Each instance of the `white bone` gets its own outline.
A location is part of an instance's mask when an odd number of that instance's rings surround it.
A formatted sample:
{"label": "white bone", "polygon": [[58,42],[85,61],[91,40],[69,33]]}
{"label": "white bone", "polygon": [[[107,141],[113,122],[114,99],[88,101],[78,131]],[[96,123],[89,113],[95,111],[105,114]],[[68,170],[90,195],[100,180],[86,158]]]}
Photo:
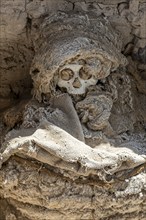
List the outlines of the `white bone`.
{"label": "white bone", "polygon": [[[69,64],[67,65],[66,65],[60,69],[60,74],[61,72],[61,71],[65,69],[69,69],[73,71],[74,75],[73,76],[70,80],[65,80],[61,79],[61,77],[59,74],[58,86],[62,88],[62,87],[66,88],[68,93],[71,94],[84,94],[86,92],[86,88],[90,86],[91,85],[96,85],[96,84],[98,80],[92,75],[92,77],[90,79],[86,80],[82,79],[79,75],[79,73],[80,69],[84,66],[83,65],[75,64]],[[80,88],[76,88],[72,85],[77,78],[78,80],[79,81],[81,85]]]}

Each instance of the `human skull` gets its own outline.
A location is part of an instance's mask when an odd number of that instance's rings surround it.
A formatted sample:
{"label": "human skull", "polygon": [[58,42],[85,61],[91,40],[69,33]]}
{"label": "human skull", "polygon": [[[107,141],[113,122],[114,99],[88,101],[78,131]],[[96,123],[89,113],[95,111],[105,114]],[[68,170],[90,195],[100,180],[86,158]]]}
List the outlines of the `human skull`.
{"label": "human skull", "polygon": [[[61,88],[66,88],[68,93],[71,94],[76,94],[80,95],[85,93],[87,88],[92,85],[96,85],[97,82],[99,78],[106,77],[108,74],[109,76],[110,71],[111,63],[105,64],[107,65],[102,65],[100,59],[96,58],[92,58],[85,60],[81,59],[73,63],[64,65],[59,71],[59,76],[58,83],[57,85]],[[107,73],[103,73],[103,72],[105,72]],[[105,70],[106,67],[106,71]]]}

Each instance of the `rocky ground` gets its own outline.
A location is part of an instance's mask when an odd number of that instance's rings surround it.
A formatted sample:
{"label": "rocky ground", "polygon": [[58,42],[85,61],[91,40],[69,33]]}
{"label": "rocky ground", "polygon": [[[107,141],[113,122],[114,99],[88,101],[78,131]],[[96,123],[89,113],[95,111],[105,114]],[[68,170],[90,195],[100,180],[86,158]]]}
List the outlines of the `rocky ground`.
{"label": "rocky ground", "polygon": [[[126,56],[129,63],[126,68],[127,79],[124,74],[123,80],[124,84],[122,88],[129,92],[127,97],[132,97],[133,103],[133,113],[128,115],[126,127],[130,130],[122,130],[123,128],[116,126],[119,122],[111,113],[110,122],[117,121],[111,125],[121,134],[122,133],[123,142],[129,141],[134,148],[134,152],[141,154],[146,154],[146,0],[88,0],[84,1],[72,0],[13,0],[1,0],[0,41],[0,114],[1,148],[8,132],[22,123],[23,110],[25,105],[31,99],[33,83],[29,73],[31,63],[35,54],[34,41],[34,30],[38,29],[38,24],[44,17],[55,13],[59,11],[64,12],[72,11],[77,12],[92,12],[107,18],[123,38],[122,53]],[[81,176],[74,178],[60,170],[44,164],[28,157],[19,157],[19,155],[13,155],[7,162],[3,164],[0,173],[0,219],[3,220],[25,220],[79,219],[116,220],[125,219],[146,220],[146,176],[145,172],[146,168],[146,163],[138,166],[134,169],[112,176],[112,182],[108,181],[106,182],[92,175],[87,177]],[[122,98],[122,94],[119,85],[118,90]],[[121,120],[124,120],[125,115],[121,115]],[[118,110],[118,100],[115,106]],[[92,145],[88,138],[87,143]],[[130,79],[130,88],[128,83],[128,79]],[[132,120],[133,124],[129,124]]]}

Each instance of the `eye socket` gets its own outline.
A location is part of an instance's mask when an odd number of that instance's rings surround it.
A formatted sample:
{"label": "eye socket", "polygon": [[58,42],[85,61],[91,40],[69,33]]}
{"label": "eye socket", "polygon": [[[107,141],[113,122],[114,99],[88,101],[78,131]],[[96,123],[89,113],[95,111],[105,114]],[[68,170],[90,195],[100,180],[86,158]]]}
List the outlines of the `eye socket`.
{"label": "eye socket", "polygon": [[79,75],[81,79],[85,80],[89,80],[92,76],[86,69],[82,67],[79,71]]}
{"label": "eye socket", "polygon": [[72,70],[68,68],[64,69],[60,72],[60,75],[61,79],[67,81],[71,79],[72,77],[73,79],[74,74]]}

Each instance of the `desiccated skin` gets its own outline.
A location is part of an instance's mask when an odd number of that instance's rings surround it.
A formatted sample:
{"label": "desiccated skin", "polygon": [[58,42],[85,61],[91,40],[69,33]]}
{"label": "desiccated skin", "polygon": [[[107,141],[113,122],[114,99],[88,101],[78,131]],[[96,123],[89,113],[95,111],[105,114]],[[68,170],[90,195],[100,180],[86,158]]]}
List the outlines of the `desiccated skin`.
{"label": "desiccated skin", "polygon": [[88,96],[83,100],[77,103],[76,105],[76,109],[79,115],[79,117],[82,123],[87,124],[88,128],[92,129],[93,130],[102,130],[108,125],[108,121],[113,103],[112,99],[104,95],[100,95],[100,94],[96,96]]}

